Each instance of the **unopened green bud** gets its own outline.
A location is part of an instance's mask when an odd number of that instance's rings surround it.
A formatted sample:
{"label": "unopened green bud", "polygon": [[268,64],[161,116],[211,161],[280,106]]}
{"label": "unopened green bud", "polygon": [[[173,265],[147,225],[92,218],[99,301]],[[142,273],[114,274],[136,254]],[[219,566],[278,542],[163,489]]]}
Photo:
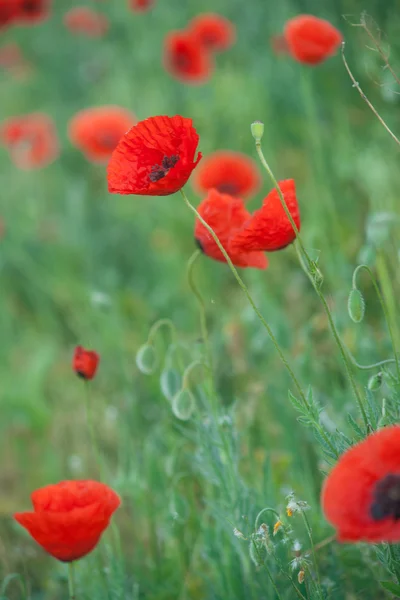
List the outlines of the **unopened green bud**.
{"label": "unopened green bud", "polygon": [[376,391],[381,387],[382,381],[382,372],[379,372],[379,373],[372,376],[370,378],[367,386],[370,391]]}
{"label": "unopened green bud", "polygon": [[365,302],[363,297],[361,293],[357,288],[353,288],[349,294],[348,303],[348,310],[350,318],[356,323],[360,323],[363,320],[365,312]]}
{"label": "unopened green bud", "polygon": [[251,131],[252,135],[256,142],[260,142],[262,138],[264,133],[264,124],[260,121],[256,121],[251,124]]}

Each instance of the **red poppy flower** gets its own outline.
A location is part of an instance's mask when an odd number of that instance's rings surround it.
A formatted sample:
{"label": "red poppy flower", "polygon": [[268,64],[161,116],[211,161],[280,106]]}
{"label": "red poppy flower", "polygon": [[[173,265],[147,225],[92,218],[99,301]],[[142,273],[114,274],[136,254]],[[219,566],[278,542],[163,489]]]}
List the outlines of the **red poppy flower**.
{"label": "red poppy flower", "polygon": [[336,53],[343,39],[341,33],[329,22],[311,15],[300,15],[286,22],[284,33],[285,39],[287,43],[289,51],[294,58],[300,62],[312,65],[318,64]]}
{"label": "red poppy flower", "polygon": [[[277,190],[273,189],[264,200],[262,208],[254,212],[252,216],[236,234],[232,237],[230,246],[232,250],[239,251],[263,251],[270,252],[282,249],[294,241],[296,234],[282,206]],[[297,200],[294,180],[291,179],[278,182],[286,203],[288,209],[298,229],[300,230],[300,215]]]}
{"label": "red poppy flower", "polygon": [[130,9],[136,12],[144,12],[148,10],[153,6],[154,2],[154,0],[128,0],[128,5]]}
{"label": "red poppy flower", "polygon": [[[197,210],[201,216],[216,234],[222,245],[227,252],[233,264],[239,267],[252,267],[261,269],[265,269],[268,264],[265,254],[261,252],[243,252],[239,249],[232,250],[230,246],[230,238],[251,216],[245,208],[242,200],[235,198],[226,194],[221,194],[215,189],[209,191],[208,195],[199,206]],[[204,254],[215,260],[222,262],[227,262],[218,246],[204,225],[197,219],[195,225],[195,230],[194,234],[196,242]]]}
{"label": "red poppy flower", "polygon": [[189,32],[200,42],[202,46],[210,51],[218,52],[226,50],[232,46],[236,39],[236,29],[233,23],[221,15],[212,13],[207,13],[196,16],[189,24]]}
{"label": "red poppy flower", "polygon": [[206,157],[204,159],[194,175],[192,181],[195,192],[202,195],[211,189],[217,189],[219,192],[244,199],[247,199],[258,191],[261,184],[261,177],[256,164],[252,159],[242,153],[225,150],[221,150],[212,153]]}
{"label": "red poppy flower", "polygon": [[81,346],[77,346],[75,349],[73,359],[73,369],[77,374],[77,375],[86,380],[90,380],[94,378],[99,364],[100,356],[94,351],[90,351],[85,349]]}
{"label": "red poppy flower", "polygon": [[0,30],[4,29],[8,26],[12,24],[17,18],[19,14],[19,8],[20,8],[19,4],[20,0],[0,0]]}
{"label": "red poppy flower", "polygon": [[400,426],[394,425],[380,430],[370,435],[364,440],[354,446],[343,454],[327,478],[322,493],[322,505],[326,518],[337,530],[338,540],[344,542],[400,542]]}
{"label": "red poppy flower", "polygon": [[112,515],[121,503],[119,496],[105,484],[89,480],[80,481],[63,481],[54,485],[48,485],[33,492],[31,496],[34,512],[15,513],[14,517],[30,534],[44,550],[58,560],[65,562],[70,562],[81,558],[93,550],[98,543],[104,530],[108,527]]}
{"label": "red poppy flower", "polygon": [[104,106],[85,109],[79,112],[71,119],[68,129],[70,138],[73,144],[81,150],[89,160],[96,162],[105,162],[110,158],[119,141],[127,130],[129,130],[136,121],[135,115],[127,110],[117,106]]}
{"label": "red poppy flower", "polygon": [[163,59],[165,69],[176,79],[185,83],[196,84],[201,84],[209,79],[214,69],[214,65],[211,56],[198,41],[195,37],[184,31],[172,31],[166,37],[164,43],[164,50]]}
{"label": "red poppy flower", "polygon": [[76,7],[68,11],[64,16],[64,25],[73,33],[85,35],[91,37],[101,37],[108,31],[109,25],[108,18],[104,15],[87,7]]}
{"label": "red poppy flower", "polygon": [[20,7],[18,17],[18,23],[28,24],[28,25],[42,22],[48,18],[50,14],[50,0],[20,0]]}
{"label": "red poppy flower", "polygon": [[55,160],[59,154],[59,147],[57,135],[53,121],[47,115],[39,113],[31,113],[33,114],[17,117],[13,117],[3,122],[0,128],[0,141],[6,146],[10,153],[11,158],[17,167],[25,170],[29,170],[39,168],[46,166]]}
{"label": "red poppy flower", "polygon": [[108,166],[108,188],[111,193],[159,196],[170,195],[180,190],[186,183],[201,157],[201,153],[195,158],[199,137],[190,119],[178,115],[173,117],[161,116],[152,117],[140,122],[129,130],[122,138],[113,153]]}

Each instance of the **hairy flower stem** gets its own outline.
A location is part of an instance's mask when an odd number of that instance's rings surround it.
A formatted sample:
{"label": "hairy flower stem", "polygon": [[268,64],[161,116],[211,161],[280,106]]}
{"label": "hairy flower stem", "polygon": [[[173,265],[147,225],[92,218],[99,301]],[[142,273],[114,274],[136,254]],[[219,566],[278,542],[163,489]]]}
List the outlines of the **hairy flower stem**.
{"label": "hairy flower stem", "polygon": [[[211,235],[224,257],[230,269],[257,316],[268,334],[280,358],[289,374],[306,409],[310,411],[311,407],[297,378],[290,366],[271,328],[260,312],[249,291],[232,262],[228,254],[214,231],[201,216],[193,205],[191,204],[184,191],[181,189],[181,194],[185,203]],[[318,423],[314,423],[320,434],[337,457],[337,452],[322,427]]]}
{"label": "hairy flower stem", "polygon": [[[400,381],[400,367],[399,360],[397,352],[395,339],[390,317],[385,301],[380,291],[379,287],[375,278],[370,268],[364,264],[360,264],[355,270],[353,274],[352,283],[354,289],[358,289],[357,282],[357,277],[360,271],[363,269],[367,271],[370,277],[376,293],[382,308],[389,333],[394,354],[394,360],[396,364],[396,369],[398,378]],[[389,362],[391,361],[383,361],[383,364]]]}
{"label": "hairy flower stem", "polygon": [[[326,313],[331,330],[340,352],[348,377],[367,431],[371,430],[363,403],[363,400],[355,382],[349,361],[337,330],[330,310],[326,300],[320,288],[320,285],[318,280],[321,276],[320,272],[314,261],[310,257],[300,236],[299,231],[287,206],[282,192],[277,181],[268,164],[263,154],[260,142],[256,142],[256,149],[262,165],[267,172],[274,186],[277,191],[283,208],[289,220],[296,235],[295,246],[301,266],[310,281],[322,304]],[[307,265],[304,264],[303,256],[306,259]]]}
{"label": "hairy flower stem", "polygon": [[305,525],[310,542],[312,553],[315,570],[316,576],[316,586],[318,593],[319,597],[323,600],[324,597],[321,586],[318,565],[312,534],[311,528],[305,512],[302,510],[300,510]]}
{"label": "hairy flower stem", "polygon": [[73,561],[68,563],[68,582],[69,596],[69,600],[76,600],[75,589],[75,584],[74,567],[74,563]]}
{"label": "hairy flower stem", "polygon": [[180,370],[183,371],[184,367],[180,350],[178,341],[178,337],[176,328],[172,320],[165,318],[161,319],[154,323],[150,330],[148,335],[147,344],[152,345],[156,336],[158,332],[162,327],[166,327],[170,330],[171,338],[172,343],[177,350],[177,360]]}

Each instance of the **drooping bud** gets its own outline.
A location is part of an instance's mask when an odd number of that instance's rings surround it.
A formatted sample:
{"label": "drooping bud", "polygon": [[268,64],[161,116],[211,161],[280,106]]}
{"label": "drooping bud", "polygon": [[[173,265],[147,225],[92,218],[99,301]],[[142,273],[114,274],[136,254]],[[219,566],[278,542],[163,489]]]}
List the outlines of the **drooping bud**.
{"label": "drooping bud", "polygon": [[362,293],[356,288],[352,288],[348,300],[348,312],[350,317],[355,323],[359,323],[363,320],[365,312],[365,302]]}
{"label": "drooping bud", "polygon": [[147,343],[139,348],[139,349],[136,355],[136,362],[137,366],[141,372],[147,375],[154,373],[156,369],[158,364],[158,360],[156,352],[153,346]]}
{"label": "drooping bud", "polygon": [[256,142],[260,142],[263,136],[264,132],[264,124],[260,121],[256,121],[251,124],[251,131],[252,135]]}
{"label": "drooping bud", "polygon": [[376,391],[381,387],[383,376],[382,372],[380,372],[370,377],[370,378],[367,385],[369,391]]}

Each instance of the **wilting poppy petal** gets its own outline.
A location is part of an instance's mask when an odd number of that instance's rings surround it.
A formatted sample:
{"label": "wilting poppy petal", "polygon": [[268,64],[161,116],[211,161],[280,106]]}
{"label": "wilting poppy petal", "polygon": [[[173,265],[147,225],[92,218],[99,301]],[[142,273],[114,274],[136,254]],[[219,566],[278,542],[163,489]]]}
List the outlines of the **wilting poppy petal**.
{"label": "wilting poppy petal", "polygon": [[252,159],[242,153],[225,150],[220,150],[208,155],[203,160],[193,177],[192,183],[195,190],[198,194],[203,194],[212,189],[216,189],[220,192],[236,197],[246,199],[255,194],[258,190],[261,184],[261,177],[256,164]]}
{"label": "wilting poppy petal", "polygon": [[300,15],[286,22],[284,34],[290,54],[300,62],[311,65],[317,65],[336,53],[343,39],[342,34],[329,22],[311,15]]}
{"label": "wilting poppy petal", "polygon": [[214,64],[210,54],[205,50],[195,37],[184,31],[172,31],[166,37],[164,43],[164,49],[163,60],[165,69],[176,79],[185,83],[196,84],[201,84],[209,79],[214,69]]}
{"label": "wilting poppy petal", "polygon": [[103,106],[85,109],[79,112],[71,119],[68,129],[69,136],[73,144],[81,150],[89,160],[102,163],[108,160],[122,137],[136,122],[136,118],[132,112],[117,106]]}
{"label": "wilting poppy petal", "polygon": [[128,0],[128,4],[129,8],[135,12],[145,12],[149,10],[153,5],[155,0]]}
{"label": "wilting poppy petal", "polygon": [[343,454],[326,479],[322,493],[322,505],[326,518],[337,530],[338,540],[344,542],[400,542],[400,426],[394,425],[380,430],[370,435],[366,439],[352,447]]}
{"label": "wilting poppy petal", "polygon": [[87,350],[80,346],[76,346],[74,353],[72,366],[77,375],[86,380],[90,380],[94,378],[97,370],[100,358],[99,354],[94,351]]}
{"label": "wilting poppy petal", "polygon": [[195,160],[199,137],[192,124],[192,120],[178,115],[173,117],[161,116],[152,117],[140,122],[129,130],[121,139],[113,153],[108,166],[108,190],[113,193],[160,196],[173,194],[184,186],[202,156],[200,152]]}
{"label": "wilting poppy petal", "polygon": [[[263,251],[270,252],[282,249],[294,241],[296,235],[291,223],[288,218],[281,203],[279,195],[276,189],[273,189],[264,200],[262,208],[254,212],[252,216],[236,234],[231,239],[231,249],[237,251]],[[298,229],[300,230],[300,217],[296,194],[295,185],[294,180],[290,179],[278,182],[287,206],[292,217]]]}
{"label": "wilting poppy petal", "polygon": [[51,0],[20,0],[20,8],[18,16],[18,23],[30,25],[39,23],[45,21],[49,17],[50,13],[50,8]]}
{"label": "wilting poppy petal", "polygon": [[236,39],[236,29],[234,24],[226,18],[221,15],[212,13],[198,14],[189,24],[189,31],[207,50],[216,52],[226,50],[232,46]]}
{"label": "wilting poppy petal", "polygon": [[68,11],[64,16],[64,25],[73,33],[85,35],[91,37],[101,37],[108,31],[109,25],[108,18],[104,15],[87,7],[76,7]]}
{"label": "wilting poppy petal", "polygon": [[55,160],[59,155],[59,144],[54,124],[50,117],[44,114],[38,113],[16,117],[13,117],[3,122],[0,127],[0,141],[8,148],[12,160],[17,167],[25,170],[29,170],[39,168],[46,166]]}
{"label": "wilting poppy petal", "polygon": [[33,512],[16,513],[14,517],[48,553],[57,559],[64,562],[70,562],[81,558],[93,550],[99,541],[103,532],[108,526],[112,515],[120,504],[120,498],[114,491],[105,484],[89,480],[81,481],[65,481],[38,489],[32,495]]}
{"label": "wilting poppy petal", "polygon": [[[220,193],[216,190],[210,190],[207,196],[201,203],[197,209],[200,215],[213,230],[235,266],[242,267],[252,267],[262,269],[267,267],[267,259],[264,253],[260,252],[243,252],[239,250],[231,250],[229,241],[232,235],[250,218],[250,214],[245,208],[242,200]],[[204,254],[215,260],[222,262],[226,262],[225,258],[218,246],[205,226],[197,219],[195,225],[195,230],[194,235],[197,244]]]}

